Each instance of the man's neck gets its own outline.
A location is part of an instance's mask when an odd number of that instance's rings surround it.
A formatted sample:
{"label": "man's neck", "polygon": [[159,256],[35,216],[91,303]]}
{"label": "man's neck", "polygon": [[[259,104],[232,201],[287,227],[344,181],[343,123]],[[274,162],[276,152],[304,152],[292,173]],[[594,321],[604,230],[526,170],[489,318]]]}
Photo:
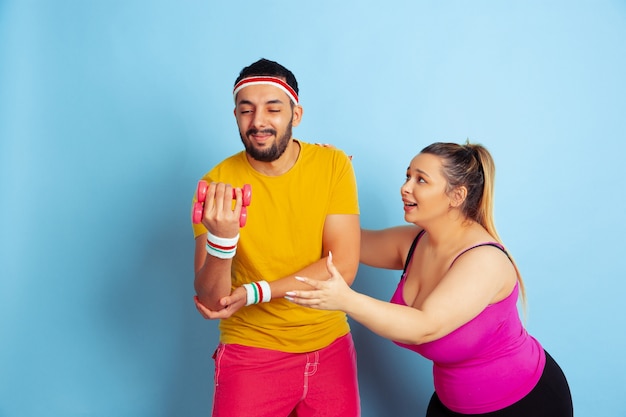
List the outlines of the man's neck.
{"label": "man's neck", "polygon": [[279,176],[284,174],[290,170],[295,164],[299,155],[301,146],[298,140],[291,138],[285,151],[277,160],[270,162],[264,162],[255,160],[246,153],[246,156],[251,166],[257,171],[268,176]]}

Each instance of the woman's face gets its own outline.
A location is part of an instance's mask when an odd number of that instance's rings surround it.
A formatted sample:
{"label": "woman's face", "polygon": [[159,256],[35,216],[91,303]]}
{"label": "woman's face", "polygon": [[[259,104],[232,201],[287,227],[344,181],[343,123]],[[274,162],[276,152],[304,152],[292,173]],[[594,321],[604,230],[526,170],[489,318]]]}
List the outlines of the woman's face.
{"label": "woman's face", "polygon": [[451,201],[448,195],[447,190],[448,183],[443,174],[442,158],[431,154],[417,154],[412,160],[406,172],[406,180],[400,189],[402,200],[404,204],[405,220],[408,222],[420,225],[427,221],[442,215],[448,213]]}

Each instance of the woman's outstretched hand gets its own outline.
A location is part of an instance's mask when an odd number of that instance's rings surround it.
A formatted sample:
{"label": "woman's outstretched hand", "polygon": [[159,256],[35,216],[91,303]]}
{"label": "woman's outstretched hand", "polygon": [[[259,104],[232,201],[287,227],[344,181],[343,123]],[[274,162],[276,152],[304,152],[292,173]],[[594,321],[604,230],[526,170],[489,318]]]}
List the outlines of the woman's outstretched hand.
{"label": "woman's outstretched hand", "polygon": [[310,290],[300,290],[288,291],[284,298],[299,305],[317,309],[328,310],[342,310],[351,294],[353,292],[347,284],[332,262],[332,253],[329,252],[327,260],[327,269],[331,276],[328,280],[324,281],[313,280],[305,277],[296,277],[296,279],[309,285],[314,289]]}

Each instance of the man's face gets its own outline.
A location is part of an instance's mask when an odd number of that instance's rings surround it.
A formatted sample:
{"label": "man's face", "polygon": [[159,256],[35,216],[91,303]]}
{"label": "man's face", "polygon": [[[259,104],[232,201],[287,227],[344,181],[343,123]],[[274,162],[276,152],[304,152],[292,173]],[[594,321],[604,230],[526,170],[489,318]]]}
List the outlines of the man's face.
{"label": "man's face", "polygon": [[301,115],[301,108],[297,106],[292,107],[290,99],[282,90],[274,85],[250,85],[238,92],[236,99],[235,115],[241,138],[247,152],[253,159],[263,162],[271,162],[277,160],[284,152],[287,147],[292,136],[292,128],[299,123]]}

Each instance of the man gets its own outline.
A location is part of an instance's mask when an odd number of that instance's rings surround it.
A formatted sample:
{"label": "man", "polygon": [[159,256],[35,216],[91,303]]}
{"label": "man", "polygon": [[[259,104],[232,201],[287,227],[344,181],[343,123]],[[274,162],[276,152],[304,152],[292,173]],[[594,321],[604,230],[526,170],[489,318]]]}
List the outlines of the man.
{"label": "man", "polygon": [[[209,183],[201,225],[194,223],[196,306],[205,318],[220,319],[220,342],[215,353],[215,391],[212,417],[306,417],[319,416],[348,417],[360,415],[355,352],[346,316],[340,312],[325,312],[300,307],[284,299],[286,291],[307,288],[295,276],[324,280],[329,278],[325,259],[331,253],[337,267],[350,285],[354,279],[359,263],[360,229],[358,202],[354,172],[348,156],[339,150],[307,143],[292,137],[292,128],[298,126],[304,112],[298,100],[298,84],[292,72],[276,62],[262,59],[241,70],[233,91],[235,106],[234,114],[245,150],[222,161],[202,178]],[[243,184],[251,184],[252,196],[245,227],[239,227]]]}

